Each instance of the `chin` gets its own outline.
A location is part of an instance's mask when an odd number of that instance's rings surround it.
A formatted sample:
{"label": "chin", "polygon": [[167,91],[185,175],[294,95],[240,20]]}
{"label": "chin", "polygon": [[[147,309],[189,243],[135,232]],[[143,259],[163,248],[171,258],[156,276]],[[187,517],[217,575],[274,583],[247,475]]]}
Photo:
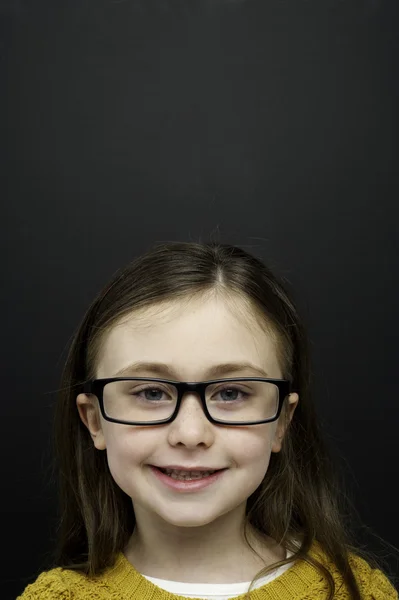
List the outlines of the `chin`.
{"label": "chin", "polygon": [[170,515],[160,515],[163,519],[169,525],[177,527],[186,528],[195,528],[204,526],[208,525],[214,521],[218,517],[211,517],[207,518],[203,517],[202,518],[197,515],[188,515],[185,517],[180,514],[174,518]]}

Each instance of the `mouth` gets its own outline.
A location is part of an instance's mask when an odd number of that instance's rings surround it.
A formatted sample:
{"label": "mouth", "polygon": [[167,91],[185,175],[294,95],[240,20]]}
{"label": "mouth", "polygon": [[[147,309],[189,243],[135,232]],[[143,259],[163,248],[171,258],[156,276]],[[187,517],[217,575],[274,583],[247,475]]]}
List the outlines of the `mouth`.
{"label": "mouth", "polygon": [[223,477],[223,473],[228,470],[228,468],[216,470],[211,473],[209,471],[205,472],[198,471],[182,472],[173,471],[170,473],[163,471],[170,471],[167,469],[163,469],[150,465],[151,470],[159,482],[167,488],[175,493],[184,493],[195,492],[206,489],[210,486],[214,485]]}
{"label": "mouth", "polygon": [[153,467],[157,469],[166,475],[173,478],[180,479],[201,479],[204,477],[208,477],[214,473],[218,473],[226,469],[217,469],[206,471],[181,471],[177,469],[165,469],[161,467]]}
{"label": "mouth", "polygon": [[203,471],[185,471],[158,467],[150,465],[155,469],[172,479],[183,481],[192,481],[206,478],[223,471],[228,469],[222,469]]}

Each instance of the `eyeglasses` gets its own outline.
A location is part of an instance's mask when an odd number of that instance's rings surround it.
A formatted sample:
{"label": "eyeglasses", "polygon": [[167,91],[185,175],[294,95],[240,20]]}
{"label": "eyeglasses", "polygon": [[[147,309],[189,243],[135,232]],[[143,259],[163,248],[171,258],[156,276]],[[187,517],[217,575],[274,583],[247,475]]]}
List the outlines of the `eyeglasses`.
{"label": "eyeglasses", "polygon": [[190,383],[153,378],[115,378],[92,379],[81,386],[82,393],[95,395],[98,399],[102,415],[105,420],[122,424],[146,426],[160,425],[172,422],[177,417],[183,397],[186,392],[199,394],[205,415],[210,422],[232,426],[253,425],[275,421],[279,418],[284,400],[290,392],[291,384],[288,380],[264,378],[233,378]]}

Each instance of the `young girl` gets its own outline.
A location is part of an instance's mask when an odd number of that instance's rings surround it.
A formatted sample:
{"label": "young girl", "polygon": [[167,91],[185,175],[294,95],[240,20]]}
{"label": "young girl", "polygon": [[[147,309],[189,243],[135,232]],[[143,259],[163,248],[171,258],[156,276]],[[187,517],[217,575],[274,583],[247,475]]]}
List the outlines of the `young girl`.
{"label": "young girl", "polygon": [[61,514],[58,550],[51,569],[43,572],[23,592],[19,600],[48,599],[178,600],[183,597],[212,599],[245,598],[249,600],[398,599],[397,591],[373,558],[353,546],[344,525],[337,477],[320,433],[310,393],[310,363],[306,333],[293,302],[284,286],[261,261],[240,248],[216,243],[176,243],[159,245],[118,272],[90,307],[73,340],[66,364],[55,418],[54,440],[59,473]]}

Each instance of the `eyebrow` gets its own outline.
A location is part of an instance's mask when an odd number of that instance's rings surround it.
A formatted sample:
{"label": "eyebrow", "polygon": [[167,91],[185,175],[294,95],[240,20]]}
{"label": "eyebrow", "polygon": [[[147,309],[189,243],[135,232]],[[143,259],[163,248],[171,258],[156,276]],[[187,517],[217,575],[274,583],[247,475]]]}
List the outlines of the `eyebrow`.
{"label": "eyebrow", "polygon": [[[167,376],[177,380],[178,377],[172,367],[164,363],[148,362],[134,362],[115,373],[114,377],[120,377],[133,375],[150,373],[154,375],[163,376]],[[249,363],[231,362],[216,365],[207,370],[205,374],[206,378],[211,378],[239,372],[251,372],[262,377],[269,377],[266,371]]]}

